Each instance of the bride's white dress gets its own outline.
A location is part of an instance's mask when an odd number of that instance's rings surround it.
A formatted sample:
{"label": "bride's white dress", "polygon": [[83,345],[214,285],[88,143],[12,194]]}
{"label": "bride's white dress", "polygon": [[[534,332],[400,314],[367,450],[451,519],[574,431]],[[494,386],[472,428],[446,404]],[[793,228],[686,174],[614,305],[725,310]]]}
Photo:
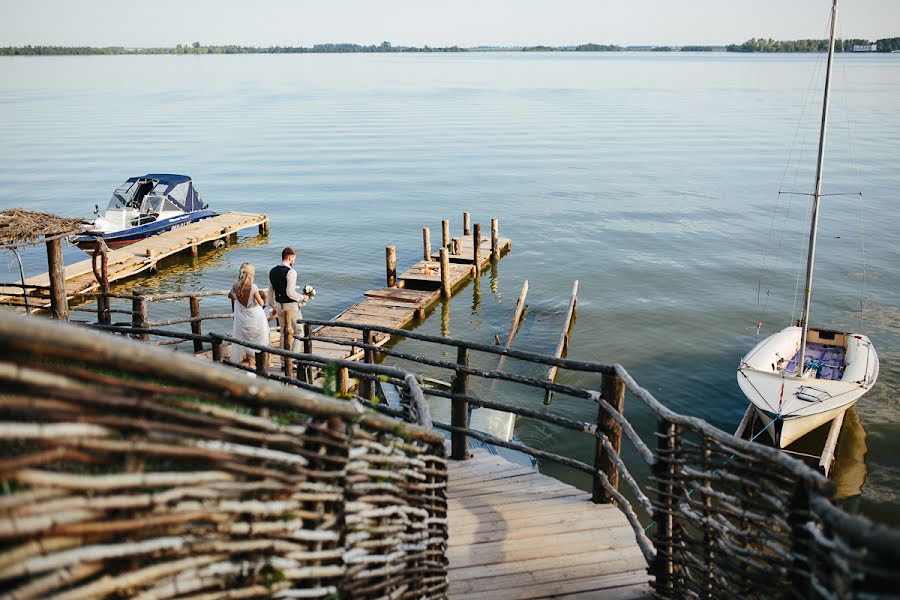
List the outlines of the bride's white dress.
{"label": "bride's white dress", "polygon": [[[259,288],[253,284],[249,297],[250,306],[244,306],[237,298],[236,289],[231,292],[235,296],[234,307],[232,337],[250,343],[268,347],[270,343],[270,336],[268,322],[263,308],[254,300]],[[245,356],[255,356],[256,350],[233,344],[231,354],[231,360],[235,362],[241,362]]]}

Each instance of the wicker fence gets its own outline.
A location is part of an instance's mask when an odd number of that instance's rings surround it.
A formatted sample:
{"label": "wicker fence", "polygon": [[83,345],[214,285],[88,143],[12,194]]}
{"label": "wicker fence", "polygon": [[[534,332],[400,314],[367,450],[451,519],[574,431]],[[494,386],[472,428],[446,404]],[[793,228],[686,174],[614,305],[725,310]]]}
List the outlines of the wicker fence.
{"label": "wicker fence", "polygon": [[[464,458],[469,437],[511,448],[591,475],[595,502],[613,502],[628,516],[652,574],[657,598],[801,598],[824,599],[900,597],[900,533],[839,510],[831,501],[832,484],[806,465],[772,448],[735,438],[702,420],[673,413],[637,384],[621,366],[558,359],[533,353],[374,326],[306,320],[297,339],[309,343],[312,328],[329,324],[361,331],[357,339],[315,339],[348,346],[365,355],[364,362],[335,361],[306,352],[296,353],[270,347],[258,349],[293,359],[298,367],[296,377],[268,373],[269,377],[306,389],[312,385],[300,375],[332,362],[364,383],[381,378],[404,386],[409,374],[399,368],[378,363],[385,358],[407,366],[444,370],[453,382],[452,390],[429,390],[429,395],[453,404],[451,421],[433,424],[451,433],[453,457]],[[541,421],[591,439],[596,447],[593,464],[519,443],[493,439],[469,427],[467,415],[471,407],[486,407]],[[103,327],[163,343],[188,341],[200,346],[211,343],[214,351],[230,341],[226,335],[202,334],[199,324],[204,318],[191,301],[191,318],[152,322],[147,315],[147,299],[134,301],[133,322]],[[583,422],[552,412],[499,401],[473,393],[472,379],[500,381],[555,394],[558,402],[585,402],[598,414],[595,421]],[[515,373],[514,362],[556,367],[570,373],[595,374],[603,380],[598,391]],[[374,331],[435,346],[438,351],[411,353],[397,347],[376,347],[366,342]],[[637,432],[625,415],[627,411],[650,411],[657,422],[655,431]],[[476,355],[509,358],[505,371],[474,367]],[[360,385],[357,401],[400,418],[410,418],[370,401],[374,386]],[[643,467],[626,463],[621,453],[625,442],[651,473],[645,482],[635,475]],[[191,322],[192,333],[161,328],[179,322]],[[184,295],[170,294],[152,300],[177,300]],[[456,361],[441,358],[456,353]]]}
{"label": "wicker fence", "polygon": [[0,397],[2,452],[0,456],[0,587],[8,598],[138,597],[143,598],[297,598],[442,597],[446,589],[446,465],[442,435],[375,414],[355,403],[330,398],[251,377],[239,371],[122,338],[0,311]]}

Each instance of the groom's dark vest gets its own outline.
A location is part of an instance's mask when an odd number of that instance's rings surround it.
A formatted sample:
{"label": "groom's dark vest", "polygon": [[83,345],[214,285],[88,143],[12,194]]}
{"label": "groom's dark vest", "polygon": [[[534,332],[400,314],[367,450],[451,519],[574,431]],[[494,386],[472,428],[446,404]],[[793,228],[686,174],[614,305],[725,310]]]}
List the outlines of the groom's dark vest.
{"label": "groom's dark vest", "polygon": [[295,302],[287,294],[287,275],[290,270],[289,266],[279,265],[270,270],[269,277],[275,296],[275,300],[280,303],[284,303]]}

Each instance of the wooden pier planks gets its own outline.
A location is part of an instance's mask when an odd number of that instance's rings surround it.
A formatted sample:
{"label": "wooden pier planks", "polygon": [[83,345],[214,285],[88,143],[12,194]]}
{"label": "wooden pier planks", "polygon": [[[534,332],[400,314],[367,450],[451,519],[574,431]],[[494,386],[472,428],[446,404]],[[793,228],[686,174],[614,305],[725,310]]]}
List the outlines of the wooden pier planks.
{"label": "wooden pier planks", "polygon": [[[108,252],[108,271],[110,283],[150,270],[161,259],[181,252],[202,244],[220,239],[252,226],[267,227],[269,218],[265,215],[234,211],[222,214],[159,234],[127,246]],[[100,288],[92,272],[91,258],[65,266],[65,281],[67,297],[71,299],[77,294],[95,291]],[[20,289],[0,288],[0,303],[21,304]],[[27,279],[25,284],[43,286],[49,285],[49,274],[45,273]],[[31,304],[40,308],[49,308],[50,299],[38,297],[30,300]]]}
{"label": "wooden pier planks", "polygon": [[647,599],[652,597],[646,563],[624,514],[611,504],[592,504],[589,494],[538,473],[513,464],[484,450],[473,450],[471,460],[450,462],[448,497],[449,544],[449,597],[505,599],[564,597]]}
{"label": "wooden pier planks", "polygon": [[[452,263],[463,263],[470,264],[474,263],[474,236],[470,235],[464,235],[453,239],[458,241],[458,252],[454,255],[452,242],[451,245],[449,258]],[[482,235],[481,242],[479,246],[479,268],[483,270],[491,259],[491,240],[490,235],[486,236]],[[501,255],[509,251],[511,247],[511,240],[507,238],[499,238],[499,250]],[[439,251],[432,252],[431,256],[434,261],[439,260]]]}

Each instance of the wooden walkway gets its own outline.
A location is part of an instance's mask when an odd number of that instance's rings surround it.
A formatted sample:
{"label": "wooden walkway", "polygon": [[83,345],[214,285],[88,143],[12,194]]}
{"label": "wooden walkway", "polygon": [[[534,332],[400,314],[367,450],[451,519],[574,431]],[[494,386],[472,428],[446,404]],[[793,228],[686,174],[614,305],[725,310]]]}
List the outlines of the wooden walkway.
{"label": "wooden walkway", "polygon": [[624,514],[616,506],[592,504],[590,494],[529,469],[509,462],[484,450],[474,450],[470,460],[450,462],[448,495],[449,545],[449,597],[455,598],[500,600],[550,598],[581,598],[627,600],[652,598],[647,565]]}
{"label": "wooden walkway", "polygon": [[[261,233],[268,230],[268,219],[266,215],[232,211],[149,237],[141,241],[107,252],[109,283],[121,280],[155,268],[158,260],[191,249],[194,253],[202,244],[222,240],[227,243],[230,236],[243,229],[257,226]],[[66,296],[71,300],[75,295],[99,290],[99,285],[92,270],[92,259],[88,258],[65,267]],[[22,305],[21,289],[0,287],[0,304]],[[33,293],[29,300],[31,307],[46,308],[51,304],[49,298],[44,294]],[[47,287],[50,283],[49,273],[44,273],[25,280],[26,284]]]}
{"label": "wooden walkway", "polygon": [[[426,311],[435,305],[441,298],[439,261],[423,261],[414,264],[397,278],[397,286],[365,291],[363,300],[333,317],[332,321],[342,321],[358,324],[400,328],[405,327],[417,319],[424,319]],[[461,255],[450,255],[451,261],[449,274],[451,292],[455,292],[475,274],[473,251],[473,235],[459,237]],[[329,342],[314,340],[312,344],[312,353],[331,358],[361,360],[365,353],[361,350]],[[361,330],[329,326],[321,326],[314,331],[313,336],[354,341],[361,341]],[[479,272],[484,270],[491,261],[490,239],[482,239],[482,247],[486,248],[479,256]],[[390,338],[387,334],[373,332],[373,343],[380,346],[389,342]],[[499,237],[499,251],[501,257],[511,249],[511,240]],[[283,369],[280,357],[272,355],[270,369]],[[273,345],[277,346],[281,333],[273,332],[271,338]]]}

